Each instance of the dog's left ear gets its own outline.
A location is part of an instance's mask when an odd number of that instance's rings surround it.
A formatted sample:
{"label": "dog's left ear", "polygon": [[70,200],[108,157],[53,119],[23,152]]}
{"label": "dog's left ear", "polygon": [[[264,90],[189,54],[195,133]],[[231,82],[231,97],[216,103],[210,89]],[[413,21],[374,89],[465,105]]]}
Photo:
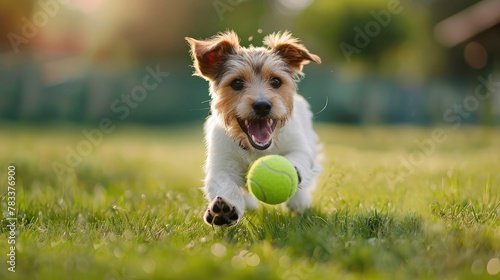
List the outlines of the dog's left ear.
{"label": "dog's left ear", "polygon": [[264,38],[263,43],[270,48],[271,48],[271,52],[275,53],[282,57],[292,69],[294,72],[294,74],[301,74],[302,72],[303,65],[313,62],[319,64],[321,63],[321,59],[316,55],[310,53],[303,45],[299,43],[299,40],[295,38],[288,32],[282,33],[274,33],[269,35]]}
{"label": "dog's left ear", "polygon": [[191,52],[194,63],[195,70],[195,75],[201,76],[209,80],[214,80],[220,70],[221,71],[224,62],[229,54],[235,54],[239,46],[239,39],[235,33],[231,31],[226,31],[228,32],[220,33],[208,40],[198,40],[187,37],[185,38],[191,47]]}

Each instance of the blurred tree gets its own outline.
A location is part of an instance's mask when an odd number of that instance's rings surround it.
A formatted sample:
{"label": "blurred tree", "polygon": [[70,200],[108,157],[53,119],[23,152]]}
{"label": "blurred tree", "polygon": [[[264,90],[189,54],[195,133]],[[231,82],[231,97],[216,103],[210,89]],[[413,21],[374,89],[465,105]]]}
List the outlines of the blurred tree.
{"label": "blurred tree", "polygon": [[12,33],[21,34],[20,30],[23,24],[22,18],[32,13],[33,9],[34,0],[21,0],[17,1],[2,1],[0,4],[1,7],[0,12],[0,34],[3,34],[0,37],[0,52],[12,50],[11,42],[8,35]]}
{"label": "blurred tree", "polygon": [[410,77],[414,80],[423,81],[429,76],[437,60],[434,56],[436,46],[432,44],[432,28],[429,24],[428,15],[428,7],[427,3],[393,0],[362,0],[358,1],[340,0],[335,1],[323,0],[317,0],[296,18],[296,29],[305,34],[313,34],[314,38],[322,45],[323,53],[327,53],[325,63],[330,56],[335,64],[344,64],[343,69],[349,69],[363,73],[375,73],[382,75]]}
{"label": "blurred tree", "polygon": [[[438,75],[442,75],[460,77],[475,78],[477,75],[477,70],[470,67],[465,60],[464,55],[464,48],[466,44],[470,42],[470,40],[468,40],[459,46],[451,48],[447,48],[441,45],[436,44],[436,47],[440,54],[441,59],[443,62],[444,66],[439,69]],[[430,20],[433,27],[443,20],[455,14],[460,12],[469,7],[481,1],[482,0],[456,0],[452,1],[440,0],[435,0],[431,2],[430,13]],[[486,72],[491,72],[491,69],[485,69]]]}
{"label": "blurred tree", "polygon": [[369,67],[375,67],[380,64],[380,60],[385,52],[389,52],[408,39],[412,31],[405,17],[401,13],[404,9],[402,3],[390,10],[386,1],[365,1],[361,4],[357,1],[340,1],[318,0],[299,16],[297,22],[297,28],[304,32],[308,30],[315,33],[329,51],[333,57],[344,59],[348,62],[355,61],[361,61]]}
{"label": "blurred tree", "polygon": [[216,19],[217,25],[219,30],[222,31],[230,29],[235,31],[240,37],[241,40],[246,39],[257,34],[257,30],[260,28],[261,21],[266,9],[266,1],[254,1],[242,0],[236,1],[220,0],[213,3],[215,8],[217,2],[226,4],[225,9],[221,11],[216,9],[215,10],[218,16]]}

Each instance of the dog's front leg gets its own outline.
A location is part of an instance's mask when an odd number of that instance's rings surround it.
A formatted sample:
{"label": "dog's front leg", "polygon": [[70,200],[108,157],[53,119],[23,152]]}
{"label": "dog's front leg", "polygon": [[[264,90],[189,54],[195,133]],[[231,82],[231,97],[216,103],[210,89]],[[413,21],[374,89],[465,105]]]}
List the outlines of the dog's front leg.
{"label": "dog's front leg", "polygon": [[207,224],[220,226],[225,225],[232,225],[237,223],[242,216],[244,211],[245,205],[244,199],[241,191],[238,185],[233,182],[228,174],[220,173],[208,177],[204,188],[205,195],[209,201],[208,208],[204,215],[204,220]]}
{"label": "dog's front leg", "polygon": [[292,210],[300,213],[309,208],[312,201],[311,192],[315,186],[315,178],[319,172],[321,168],[315,161],[315,158],[305,152],[299,151],[295,151],[287,154],[285,156],[295,167],[297,171],[299,178],[299,186],[294,196],[287,201],[287,206]]}
{"label": "dog's front leg", "polygon": [[239,186],[235,181],[234,177],[225,170],[221,171],[207,170],[207,176],[205,182],[204,192],[209,202],[208,208],[204,215],[204,220],[207,224],[220,226],[223,225],[232,225],[237,223],[243,214],[245,206],[244,198]]}

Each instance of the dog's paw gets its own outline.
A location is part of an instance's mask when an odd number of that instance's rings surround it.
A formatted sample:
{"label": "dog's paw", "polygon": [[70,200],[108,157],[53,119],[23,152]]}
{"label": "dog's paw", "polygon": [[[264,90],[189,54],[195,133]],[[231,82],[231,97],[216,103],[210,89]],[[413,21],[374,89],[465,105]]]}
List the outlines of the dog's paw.
{"label": "dog's paw", "polygon": [[209,205],[204,215],[204,221],[209,225],[214,225],[218,226],[227,225],[233,225],[237,223],[239,218],[238,214],[236,210],[236,207],[222,199],[221,197],[217,196],[212,201]]}

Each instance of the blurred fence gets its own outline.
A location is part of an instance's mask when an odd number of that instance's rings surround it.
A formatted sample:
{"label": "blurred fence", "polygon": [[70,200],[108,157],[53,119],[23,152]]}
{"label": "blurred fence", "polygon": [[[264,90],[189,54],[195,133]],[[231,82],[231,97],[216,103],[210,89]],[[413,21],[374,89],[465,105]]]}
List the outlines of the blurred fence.
{"label": "blurred fence", "polygon": [[[88,66],[81,62],[64,59],[58,67],[51,67],[28,60],[14,62],[7,56],[0,56],[0,119],[31,121],[42,121],[63,120],[79,122],[96,122],[103,118],[131,122],[168,124],[201,121],[209,114],[208,91],[207,82],[197,77],[191,77],[192,69],[187,61],[156,61],[133,70],[115,72]],[[299,92],[309,100],[317,121],[359,124],[370,123],[396,123],[427,124],[447,122],[443,113],[453,108],[454,104],[462,104],[465,97],[473,95],[478,82],[473,80],[444,79],[429,81],[424,84],[420,84],[409,81],[374,76],[356,79],[345,79],[338,75],[336,70],[325,66],[306,67],[306,78],[302,80],[299,86]],[[461,122],[467,123],[500,124],[500,110],[495,110],[495,97],[484,101]],[[130,97],[155,67],[169,74],[158,83],[148,82],[157,86],[136,92],[141,95],[136,100]]]}

